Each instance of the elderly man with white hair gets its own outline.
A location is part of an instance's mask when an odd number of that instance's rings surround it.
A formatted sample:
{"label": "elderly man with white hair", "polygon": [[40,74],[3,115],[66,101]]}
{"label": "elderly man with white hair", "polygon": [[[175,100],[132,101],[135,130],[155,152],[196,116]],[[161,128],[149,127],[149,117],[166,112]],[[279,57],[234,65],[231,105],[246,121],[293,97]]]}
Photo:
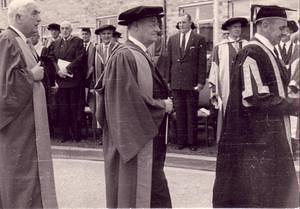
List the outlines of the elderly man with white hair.
{"label": "elderly man with white hair", "polygon": [[49,131],[48,125],[45,92],[41,81],[44,75],[43,68],[34,55],[29,42],[27,44],[27,39],[37,32],[40,21],[40,12],[35,1],[31,0],[14,0],[8,7],[8,15],[9,27],[0,36],[0,46],[1,50],[0,59],[0,144],[0,208],[20,208],[24,209],[41,208],[57,208],[51,155]]}
{"label": "elderly man with white hair", "polygon": [[83,62],[85,51],[83,44],[83,40],[78,37],[71,35],[72,31],[71,23],[67,21],[63,21],[61,24],[61,36],[62,38],[55,41],[49,46],[49,56],[52,56],[57,63],[57,72],[56,81],[59,87],[56,97],[58,110],[58,125],[60,129],[60,133],[62,138],[62,142],[64,142],[72,139],[76,141],[81,141],[80,124],[81,114],[84,109],[84,92],[85,70],[85,65]]}

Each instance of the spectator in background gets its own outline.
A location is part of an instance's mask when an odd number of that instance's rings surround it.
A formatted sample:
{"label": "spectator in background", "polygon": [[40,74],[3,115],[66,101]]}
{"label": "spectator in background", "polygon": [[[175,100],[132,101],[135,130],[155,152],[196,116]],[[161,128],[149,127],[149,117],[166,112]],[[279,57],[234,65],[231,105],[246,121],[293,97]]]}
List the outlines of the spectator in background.
{"label": "spectator in background", "polygon": [[298,57],[294,55],[294,53],[298,53],[299,55],[298,49],[299,51],[299,46],[291,40],[291,35],[299,30],[296,22],[291,20],[288,21],[287,22],[287,26],[284,30],[284,34],[281,39],[280,43],[276,45],[276,48],[278,52],[279,56],[279,57],[286,68],[286,70],[290,71],[290,63],[293,62],[292,58],[295,59]]}
{"label": "spectator in background", "polygon": [[118,43],[114,41],[113,35],[114,31],[115,33],[116,27],[112,25],[102,25],[97,29],[95,30],[95,34],[100,36],[101,42],[101,43],[96,46],[95,64],[96,78],[98,79],[103,71],[108,60],[108,59],[112,52],[118,44]]}
{"label": "spectator in background", "polygon": [[61,22],[61,34],[62,38],[57,40],[50,45],[49,49],[49,53],[57,63],[56,68],[57,70],[56,81],[58,85],[58,90],[56,97],[58,112],[58,124],[62,138],[62,142],[72,139],[76,141],[81,141],[81,116],[84,109],[84,89],[85,73],[84,58],[85,50],[83,44],[83,40],[75,36],[71,36],[72,30],[71,23],[67,21]]}
{"label": "spectator in background", "polygon": [[247,26],[248,22],[246,18],[238,17],[233,17],[224,22],[221,29],[229,32],[228,38],[223,40],[215,46],[212,56],[212,62],[210,70],[209,78],[209,82],[211,91],[211,100],[217,110],[218,108],[217,133],[217,142],[219,141],[222,128],[222,124],[224,116],[226,109],[228,98],[230,90],[230,73],[237,54],[247,42],[246,40],[240,38],[242,31],[242,27]]}
{"label": "spectator in background", "polygon": [[174,104],[176,112],[177,132],[177,140],[179,144],[178,149],[182,149],[188,146],[192,151],[197,151],[197,115],[199,91],[204,87],[206,80],[206,44],[205,39],[192,30],[192,22],[190,14],[184,14],[179,17],[178,26],[180,32],[174,35],[169,38],[167,50],[168,50],[168,79],[174,100]]}
{"label": "spectator in background", "polygon": [[120,43],[119,40],[121,37],[122,39],[122,34],[120,32],[116,31],[113,32],[113,37],[115,42]]}
{"label": "spectator in background", "polygon": [[60,25],[56,23],[52,23],[50,24],[49,24],[47,28],[50,32],[51,37],[47,39],[44,40],[43,45],[48,48],[51,44],[53,42],[61,38],[60,35]]}
{"label": "spectator in background", "polygon": [[46,100],[44,88],[41,81],[44,75],[44,69],[38,61],[33,48],[31,44],[28,40],[34,33],[38,33],[38,26],[41,21],[40,15],[40,11],[35,0],[14,0],[9,4],[7,12],[9,27],[0,36],[0,87],[0,157],[0,208],[20,208],[28,209],[47,208],[58,208],[56,199],[49,131],[47,116]]}

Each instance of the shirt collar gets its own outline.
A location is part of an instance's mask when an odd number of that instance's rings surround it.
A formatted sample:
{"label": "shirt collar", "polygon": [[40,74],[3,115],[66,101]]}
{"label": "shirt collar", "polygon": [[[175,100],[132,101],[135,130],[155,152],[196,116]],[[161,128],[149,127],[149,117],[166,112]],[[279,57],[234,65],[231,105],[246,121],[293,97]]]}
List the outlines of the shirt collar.
{"label": "shirt collar", "polygon": [[236,39],[236,40],[232,38],[229,36],[228,37],[229,42],[237,42],[241,39],[240,38]]}
{"label": "shirt collar", "polygon": [[[192,30],[190,29],[189,31],[185,33],[186,41],[188,36],[189,37],[191,33]],[[183,33],[179,33],[181,34],[182,37],[183,35]]]}
{"label": "shirt collar", "polygon": [[256,38],[260,41],[270,50],[271,50],[274,55],[276,55],[274,51],[274,47],[271,43],[267,38],[260,34],[256,33],[255,35],[255,39]]}
{"label": "shirt collar", "polygon": [[25,43],[27,43],[27,39],[25,35],[19,30],[18,29],[11,25],[9,27],[13,29],[21,38]]}
{"label": "shirt collar", "polygon": [[[286,42],[285,43],[286,48],[290,48],[289,47],[291,44],[291,40],[290,40]],[[280,41],[280,46],[283,47],[284,43],[283,41]]]}
{"label": "shirt collar", "polygon": [[109,48],[112,42],[111,41],[107,44],[103,44],[105,43],[101,44],[103,45],[103,49],[104,49],[106,45],[108,49]]}
{"label": "shirt collar", "polygon": [[147,47],[139,41],[130,35],[129,35],[128,39],[138,46],[145,52],[147,51]]}

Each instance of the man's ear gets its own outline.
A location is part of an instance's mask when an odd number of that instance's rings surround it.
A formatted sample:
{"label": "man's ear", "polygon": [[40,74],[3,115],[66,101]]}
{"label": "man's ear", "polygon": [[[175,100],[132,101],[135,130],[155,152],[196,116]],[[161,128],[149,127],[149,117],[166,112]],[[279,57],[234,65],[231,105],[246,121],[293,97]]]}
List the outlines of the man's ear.
{"label": "man's ear", "polygon": [[15,19],[15,20],[19,25],[22,21],[22,15],[18,14],[16,14]]}

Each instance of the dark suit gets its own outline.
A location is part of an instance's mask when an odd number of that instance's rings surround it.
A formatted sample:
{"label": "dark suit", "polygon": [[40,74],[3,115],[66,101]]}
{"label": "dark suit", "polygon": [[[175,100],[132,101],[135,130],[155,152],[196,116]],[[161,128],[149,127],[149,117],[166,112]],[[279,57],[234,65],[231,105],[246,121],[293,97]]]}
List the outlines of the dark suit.
{"label": "dark suit", "polygon": [[52,90],[53,87],[55,87],[55,83],[56,71],[55,61],[49,56],[49,48],[45,47],[43,47],[41,53],[40,58],[42,65],[44,68],[44,77],[42,81],[45,87],[46,98],[47,104],[48,118],[49,124],[50,134],[53,135],[55,123],[56,123],[56,115],[57,117],[56,110],[56,105],[55,94]]}
{"label": "dark suit", "polygon": [[71,37],[66,40],[61,39],[54,42],[49,47],[50,53],[56,61],[60,59],[70,62],[70,64],[66,67],[68,72],[74,76],[72,77],[61,78],[57,74],[56,78],[59,88],[57,94],[58,115],[59,125],[61,129],[61,133],[64,140],[67,140],[71,137],[76,140],[80,140],[80,126],[81,114],[83,110],[84,106],[84,82],[85,78],[86,70],[83,60],[84,60],[84,51],[83,42],[81,38],[75,37]]}
{"label": "dark suit", "polygon": [[180,33],[174,35],[169,38],[168,45],[168,66],[169,72],[167,79],[171,86],[172,94],[174,98],[174,104],[176,113],[177,125],[177,140],[180,145],[196,145],[197,135],[197,117],[198,95],[199,95],[198,91],[194,90],[194,87],[200,84],[204,85],[206,77],[206,43],[204,38],[192,31],[188,40],[183,55],[180,51]]}

